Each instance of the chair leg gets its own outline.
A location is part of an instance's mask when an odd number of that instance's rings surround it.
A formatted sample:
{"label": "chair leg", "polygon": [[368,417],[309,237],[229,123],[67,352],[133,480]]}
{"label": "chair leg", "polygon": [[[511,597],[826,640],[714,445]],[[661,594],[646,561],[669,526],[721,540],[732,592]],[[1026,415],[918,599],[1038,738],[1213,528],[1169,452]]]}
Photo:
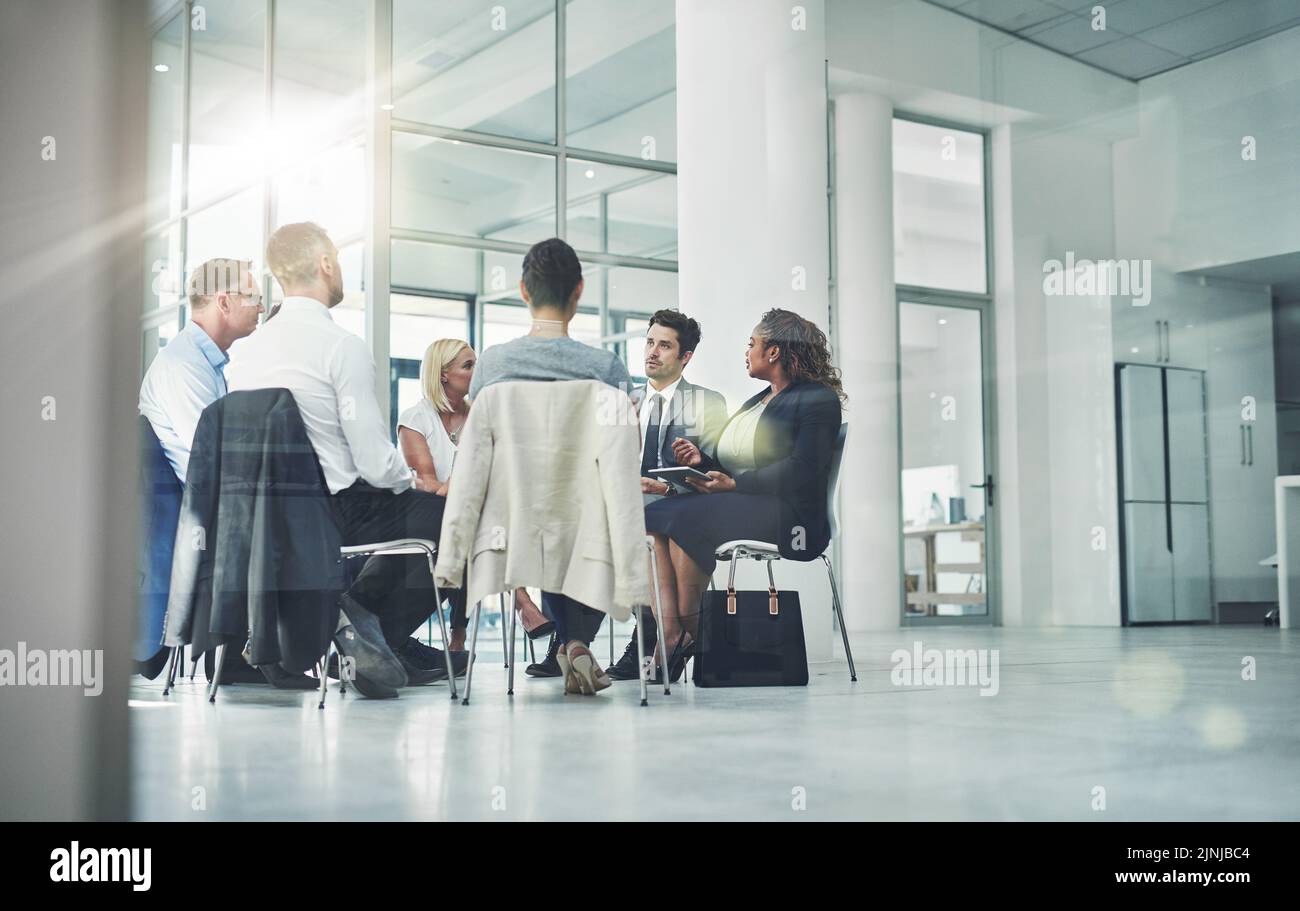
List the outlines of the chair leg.
{"label": "chair leg", "polygon": [[175,647],[171,649],[165,675],[165,684],[163,694],[165,696],[169,694],[174,685],[176,672],[176,666],[179,660],[179,647]]}
{"label": "chair leg", "polygon": [[469,705],[472,677],[474,669],[477,637],[481,610],[481,601],[475,603],[473,615],[470,621],[470,644],[468,652],[468,666],[464,694],[461,704],[465,706]]}
{"label": "chair leg", "polygon": [[450,689],[450,698],[454,701],[457,697],[457,692],[454,669],[451,658],[450,641],[446,618],[442,605],[442,601],[436,580],[435,569],[435,560],[433,554],[426,553],[427,561],[433,587],[435,608],[433,613],[437,615],[439,621],[447,676]]}
{"label": "chair leg", "polygon": [[[658,580],[657,563],[657,554],[651,542],[647,542],[651,558],[651,568],[654,580],[654,593],[657,624],[657,635],[659,646],[659,653],[663,662],[662,675],[665,695],[671,695],[669,675],[667,664],[669,656],[666,646],[664,631],[663,612]],[[644,672],[639,668],[638,673]]]}
{"label": "chair leg", "polygon": [[[323,710],[325,706],[328,676],[328,661],[332,647],[327,643],[324,654],[318,666],[320,678],[319,703],[317,708]],[[340,669],[340,678],[342,678],[342,673]]]}
{"label": "chair leg", "polygon": [[[516,613],[513,608],[513,599],[510,607],[509,632],[509,639],[506,656],[506,664],[508,671],[508,695],[513,697],[514,685],[516,628]],[[503,612],[505,609],[505,597],[504,592],[501,596]]]}
{"label": "chair leg", "polygon": [[821,557],[827,569],[833,596],[833,607],[841,632],[852,683],[857,681],[856,672],[847,630],[842,611],[837,584],[829,558],[824,553]]}
{"label": "chair leg", "polygon": [[[507,642],[507,630],[513,628],[513,624],[508,624],[506,612],[505,597],[505,592],[499,593],[500,615],[503,655],[503,668],[509,669],[510,661]],[[511,607],[511,613],[513,616],[513,594],[512,592]]]}
{"label": "chair leg", "polygon": [[643,630],[644,606],[638,605],[636,613],[636,633],[638,653],[638,662],[637,666],[639,681],[641,706],[648,706],[648,688],[644,665],[644,634]]}
{"label": "chair leg", "polygon": [[213,679],[211,682],[208,693],[209,703],[215,703],[216,695],[220,682],[226,648],[226,643],[219,644],[215,650]]}

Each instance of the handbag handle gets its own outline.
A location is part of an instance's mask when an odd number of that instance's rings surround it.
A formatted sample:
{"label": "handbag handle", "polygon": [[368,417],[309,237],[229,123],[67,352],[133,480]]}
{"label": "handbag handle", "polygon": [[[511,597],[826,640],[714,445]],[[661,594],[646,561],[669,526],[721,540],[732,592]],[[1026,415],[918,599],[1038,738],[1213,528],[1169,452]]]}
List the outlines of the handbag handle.
{"label": "handbag handle", "polygon": [[[769,582],[769,615],[774,616],[779,615],[779,608],[778,591],[775,585],[771,562],[771,560],[765,560]],[[730,575],[727,588],[726,611],[728,615],[736,615],[736,590],[734,586],[735,565],[739,555],[733,554]]]}
{"label": "handbag handle", "polygon": [[[779,607],[778,592],[776,588],[770,586],[768,590],[769,594],[769,614],[773,616],[779,615]],[[727,607],[726,612],[730,615],[736,615],[736,589],[729,586],[727,590]]]}

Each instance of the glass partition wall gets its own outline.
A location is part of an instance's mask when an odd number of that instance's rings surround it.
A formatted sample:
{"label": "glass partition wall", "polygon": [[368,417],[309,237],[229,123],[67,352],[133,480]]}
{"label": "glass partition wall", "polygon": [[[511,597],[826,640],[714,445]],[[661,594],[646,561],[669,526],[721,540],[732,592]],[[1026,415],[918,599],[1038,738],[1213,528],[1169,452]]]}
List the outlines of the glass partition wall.
{"label": "glass partition wall", "polygon": [[995,477],[992,307],[987,195],[988,179],[987,135],[941,122],[896,118],[893,128],[895,267],[898,306],[899,410],[903,596],[901,610],[902,623],[996,623],[996,481]]}
{"label": "glass partition wall", "polygon": [[340,248],[346,299],[331,313],[336,322],[367,340],[381,373],[377,394],[395,429],[397,415],[419,395],[419,365],[427,345],[441,337],[461,337],[478,350],[528,332],[529,322],[518,288],[523,256],[530,244],[553,235],[568,239],[582,259],[586,283],[573,337],[619,351],[635,378],[643,373],[638,342],[651,312],[677,304],[675,0],[188,0],[174,4],[154,23],[150,80],[146,270],[151,276],[141,319],[145,367],[188,318],[184,289],[189,270],[213,256],[246,257],[261,269],[268,312],[283,298],[280,287],[264,270],[265,239],[280,224],[308,220],[322,224]]}
{"label": "glass partition wall", "polygon": [[[392,410],[408,385],[401,381],[430,341],[453,332],[478,348],[527,331],[517,284],[527,246],[550,235],[564,237],[579,251],[588,281],[574,335],[626,353],[628,333],[640,333],[653,310],[676,305],[675,18],[674,0],[445,0],[212,0],[176,3],[155,25],[151,65],[147,268],[152,275],[141,326],[147,342],[143,365],[186,322],[185,281],[190,269],[213,255],[248,257],[261,269],[266,236],[279,224],[310,219],[324,225],[341,249],[346,295],[334,318],[370,342],[377,364],[390,363],[390,387],[376,390]],[[272,308],[282,294],[268,274],[263,291]],[[639,346],[633,346],[632,374],[640,374]],[[378,288],[369,271],[390,277]]]}

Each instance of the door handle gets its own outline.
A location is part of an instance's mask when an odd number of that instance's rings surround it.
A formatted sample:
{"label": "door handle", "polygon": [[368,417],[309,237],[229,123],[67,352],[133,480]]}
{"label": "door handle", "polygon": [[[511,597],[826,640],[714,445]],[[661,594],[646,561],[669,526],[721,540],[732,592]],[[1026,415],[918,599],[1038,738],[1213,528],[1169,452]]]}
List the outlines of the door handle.
{"label": "door handle", "polygon": [[1157,354],[1156,359],[1158,363],[1163,362],[1163,338],[1161,330],[1161,320],[1156,320],[1155,322],[1157,334]]}
{"label": "door handle", "polygon": [[1253,456],[1253,425],[1246,425],[1248,449],[1247,465],[1252,467],[1254,463]]}
{"label": "door handle", "polygon": [[1246,459],[1246,435],[1247,429],[1245,423],[1240,426],[1240,436],[1241,450],[1240,465],[1244,466],[1247,464]]}
{"label": "door handle", "polygon": [[1164,348],[1165,352],[1164,363],[1170,363],[1172,359],[1171,342],[1170,329],[1169,320],[1163,321],[1164,333]]}
{"label": "door handle", "polygon": [[994,491],[995,485],[992,475],[988,474],[984,483],[969,485],[975,489],[981,489],[985,490],[987,506],[992,507],[994,504]]}

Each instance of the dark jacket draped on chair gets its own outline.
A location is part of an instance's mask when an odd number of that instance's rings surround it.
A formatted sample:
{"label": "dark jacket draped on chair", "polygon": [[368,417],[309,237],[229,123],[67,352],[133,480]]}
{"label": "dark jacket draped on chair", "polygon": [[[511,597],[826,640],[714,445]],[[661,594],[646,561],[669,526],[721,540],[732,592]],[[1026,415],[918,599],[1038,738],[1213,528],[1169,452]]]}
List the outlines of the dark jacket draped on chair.
{"label": "dark jacket draped on chair", "polygon": [[192,447],[174,553],[166,625],[166,645],[192,644],[201,652],[226,642],[240,646],[248,639],[250,665],[279,663],[289,673],[303,672],[320,659],[337,624],[339,597],[344,588],[344,569],[340,555],[341,538],[318,461],[292,394],[284,388],[233,392],[204,409]]}

